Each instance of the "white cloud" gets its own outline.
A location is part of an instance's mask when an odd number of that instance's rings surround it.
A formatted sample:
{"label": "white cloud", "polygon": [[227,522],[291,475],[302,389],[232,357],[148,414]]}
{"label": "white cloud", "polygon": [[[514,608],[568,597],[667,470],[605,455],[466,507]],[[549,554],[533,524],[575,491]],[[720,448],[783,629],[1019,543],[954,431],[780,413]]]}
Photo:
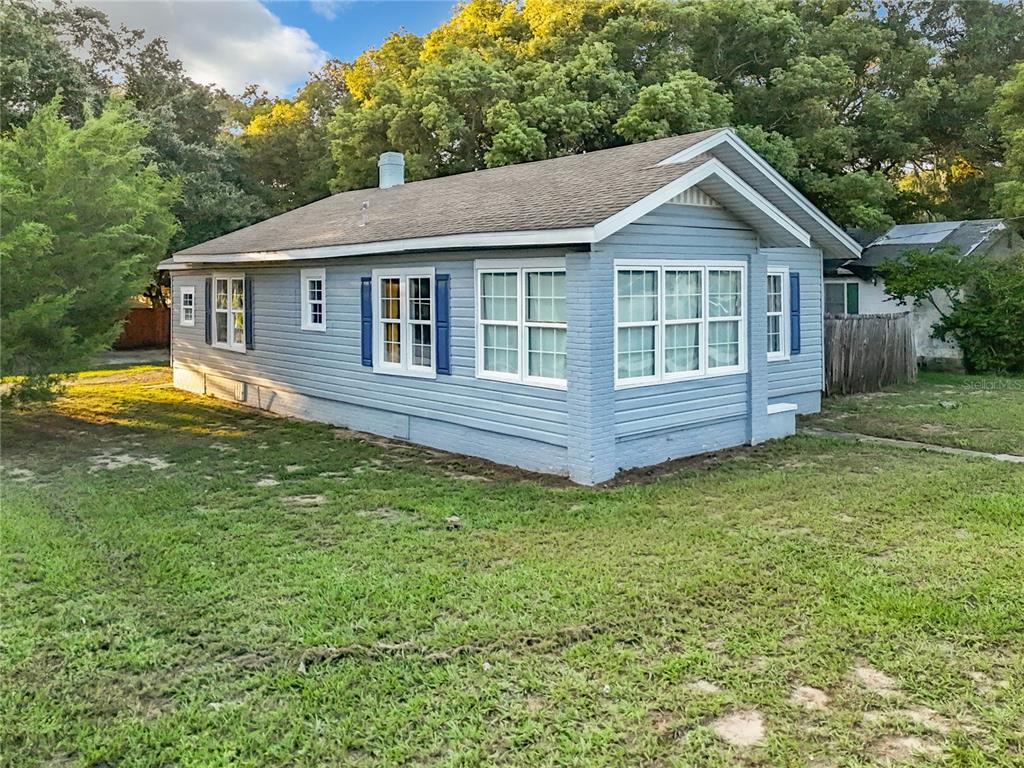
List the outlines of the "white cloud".
{"label": "white cloud", "polygon": [[319,15],[331,21],[336,20],[340,8],[352,0],[310,0],[310,4],[313,11]]}
{"label": "white cloud", "polygon": [[329,58],[304,29],[284,25],[279,18],[256,0],[83,0],[83,3],[107,13],[113,27],[120,24],[146,30],[147,38],[162,37],[166,40],[170,54],[182,61],[190,77],[200,83],[216,85],[237,94],[249,83],[258,83],[273,95],[287,95],[306,78],[307,73],[318,68]]}

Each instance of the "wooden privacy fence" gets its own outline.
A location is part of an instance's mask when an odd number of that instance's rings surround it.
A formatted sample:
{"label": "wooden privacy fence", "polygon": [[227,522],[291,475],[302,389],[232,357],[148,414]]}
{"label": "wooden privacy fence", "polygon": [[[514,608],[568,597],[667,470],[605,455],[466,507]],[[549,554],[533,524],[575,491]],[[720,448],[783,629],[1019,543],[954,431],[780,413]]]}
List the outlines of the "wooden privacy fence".
{"label": "wooden privacy fence", "polygon": [[148,348],[170,348],[170,309],[166,307],[149,308],[145,307],[141,308],[137,307],[130,310],[125,322],[121,335],[114,343],[114,349],[122,350]]}
{"label": "wooden privacy fence", "polygon": [[825,378],[826,394],[846,394],[877,391],[888,385],[915,381],[917,375],[916,354],[912,325],[909,313],[898,314],[858,315],[841,316],[825,315]]}

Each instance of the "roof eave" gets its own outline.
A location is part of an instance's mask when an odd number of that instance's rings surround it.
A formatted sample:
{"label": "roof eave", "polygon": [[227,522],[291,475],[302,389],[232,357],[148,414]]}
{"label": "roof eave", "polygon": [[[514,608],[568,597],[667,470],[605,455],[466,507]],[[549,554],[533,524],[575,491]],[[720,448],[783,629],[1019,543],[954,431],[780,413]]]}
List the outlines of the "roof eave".
{"label": "roof eave", "polygon": [[584,244],[594,243],[594,227],[577,227],[558,229],[473,233],[413,238],[353,244],[261,251],[204,254],[185,251],[175,253],[172,259],[161,263],[161,269],[181,268],[164,266],[169,263],[176,265],[187,264],[204,264],[281,262],[304,261],[348,257],[446,250],[461,250],[465,249]]}

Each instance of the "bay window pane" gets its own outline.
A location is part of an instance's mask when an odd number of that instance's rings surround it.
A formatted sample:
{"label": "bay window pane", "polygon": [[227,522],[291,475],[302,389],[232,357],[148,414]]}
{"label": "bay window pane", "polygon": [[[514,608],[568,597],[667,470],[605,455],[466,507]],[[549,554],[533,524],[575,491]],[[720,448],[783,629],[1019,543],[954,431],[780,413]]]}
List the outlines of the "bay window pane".
{"label": "bay window pane", "polygon": [[735,317],[741,314],[742,299],[741,290],[741,273],[736,270],[720,270],[710,269],[708,273],[708,279],[709,317]]}
{"label": "bay window pane", "polygon": [[518,274],[514,272],[502,273],[485,272],[480,274],[481,284],[480,288],[481,298],[481,317],[486,320],[505,321],[516,321],[518,317]]}
{"label": "bay window pane", "polygon": [[618,329],[618,356],[617,365],[619,378],[623,379],[653,376],[655,372],[655,327],[631,327]]}
{"label": "bay window pane", "polygon": [[547,272],[526,272],[527,319],[536,322],[545,322],[562,323],[566,322],[565,279],[565,273],[557,271]]}
{"label": "bay window pane", "polygon": [[697,271],[681,271],[665,270],[665,319],[670,320],[697,319],[701,317],[701,273]]}
{"label": "bay window pane", "polygon": [[381,318],[398,320],[401,315],[401,291],[399,278],[385,278],[380,281],[380,310]]}
{"label": "bay window pane", "polygon": [[401,364],[401,325],[397,322],[382,322],[384,337],[384,343],[383,356],[385,362],[397,364]]}
{"label": "bay window pane", "polygon": [[244,308],[244,280],[236,278],[231,280],[231,304],[232,308],[238,310]]}
{"label": "bay window pane", "polygon": [[426,367],[431,367],[432,345],[431,325],[425,323],[421,324],[411,324],[412,338],[412,365]]}
{"label": "bay window pane", "polygon": [[767,312],[783,312],[782,275],[776,274],[768,274],[768,303]]}
{"label": "bay window pane", "polygon": [[665,326],[665,373],[678,373],[694,371],[700,369],[700,325],[696,323]]}
{"label": "bay window pane", "polygon": [[739,348],[739,321],[716,321],[708,323],[708,368],[736,366],[740,363]]}
{"label": "bay window pane", "polygon": [[657,319],[657,272],[652,270],[622,270],[617,273],[618,307],[618,319],[619,323],[652,321]]}
{"label": "bay window pane", "polygon": [[217,309],[228,309],[228,281],[225,279],[217,279],[215,292],[216,294],[215,305]]}
{"label": "bay window pane", "polygon": [[228,339],[228,313],[219,311],[215,313],[216,341],[219,343],[227,343]]}
{"label": "bay window pane", "polygon": [[551,379],[565,379],[566,344],[566,330],[559,328],[542,328],[530,327],[528,331],[527,351],[528,355],[528,375]]}
{"label": "bay window pane", "polygon": [[232,312],[233,324],[232,322],[233,332],[233,344],[240,345],[244,343],[244,315],[240,312]]}
{"label": "bay window pane", "polygon": [[430,309],[431,311],[430,277],[414,277],[409,279],[409,290],[410,316],[412,320],[427,321],[431,320]]}
{"label": "bay window pane", "polygon": [[483,367],[486,371],[502,373],[518,374],[518,330],[517,326],[495,325],[483,325]]}
{"label": "bay window pane", "polygon": [[773,353],[782,352],[781,345],[782,340],[781,333],[781,315],[771,315],[767,317],[768,325],[768,352]]}

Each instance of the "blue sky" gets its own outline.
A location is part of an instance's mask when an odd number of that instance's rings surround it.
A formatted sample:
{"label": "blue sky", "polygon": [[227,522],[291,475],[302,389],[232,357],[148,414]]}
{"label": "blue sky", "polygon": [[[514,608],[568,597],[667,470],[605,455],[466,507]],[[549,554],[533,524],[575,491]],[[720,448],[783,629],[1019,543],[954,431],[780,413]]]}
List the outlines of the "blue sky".
{"label": "blue sky", "polygon": [[287,25],[305,29],[319,46],[333,56],[345,61],[352,60],[367,48],[379,45],[387,35],[403,27],[410,32],[422,35],[435,28],[451,16],[455,3],[450,0],[345,0],[341,2],[310,2],[306,0],[264,0],[264,4]]}

